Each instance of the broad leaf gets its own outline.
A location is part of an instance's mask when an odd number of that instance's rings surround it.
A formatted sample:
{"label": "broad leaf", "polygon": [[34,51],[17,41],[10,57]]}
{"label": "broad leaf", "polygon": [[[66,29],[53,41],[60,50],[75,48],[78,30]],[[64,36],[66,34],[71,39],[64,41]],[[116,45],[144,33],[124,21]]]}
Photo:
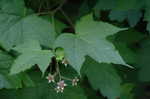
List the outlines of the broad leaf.
{"label": "broad leaf", "polygon": [[0,89],[3,88],[22,88],[23,84],[24,85],[28,87],[34,86],[34,84],[30,78],[26,73],[22,73],[17,75],[10,76],[9,73],[9,72],[11,65],[12,64],[14,59],[9,55],[1,51],[0,52]]}
{"label": "broad leaf", "polygon": [[24,87],[31,87],[35,86],[35,84],[31,79],[27,73],[22,73],[15,75],[11,75],[7,74],[5,77],[9,83],[11,87],[10,86],[11,89],[14,88],[16,89]]}
{"label": "broad leaf", "polygon": [[[47,20],[45,20],[41,18],[36,15],[26,15],[28,14],[28,10],[22,9],[21,8],[19,9],[18,7],[22,6],[24,7],[22,3],[18,3],[22,1],[18,0],[8,0],[6,1],[10,3],[2,3],[2,5],[0,6],[2,10],[0,10],[0,43],[4,48],[8,50],[12,48],[14,46],[18,45],[27,41],[30,39],[34,39],[39,41],[40,43],[41,44],[47,47],[53,46],[52,45],[55,39],[55,34],[53,31],[53,29],[51,23]],[[11,10],[7,9],[10,8],[13,10],[11,12],[7,12]],[[20,15],[20,12],[24,12],[23,14],[21,13]],[[1,0],[4,2],[5,2],[5,0]],[[20,11],[16,10],[18,9],[22,11]],[[11,6],[11,2],[13,2],[12,4]]]}
{"label": "broad leaf", "polygon": [[52,56],[53,58],[53,53],[49,50],[41,50],[39,43],[31,40],[30,42],[27,42],[15,48],[13,49],[15,49],[19,52],[21,52],[23,53],[19,56],[18,57],[14,62],[14,63],[11,69],[11,74],[16,74],[20,72],[24,71],[31,68],[33,66],[37,64],[40,69],[42,72],[43,74],[48,67],[51,61]]}
{"label": "broad leaf", "polygon": [[[144,35],[140,32],[138,32],[133,29],[128,29],[130,30],[122,31],[120,32],[110,37],[109,37],[115,46],[116,48],[119,52],[123,58],[126,62],[126,63],[131,64],[133,65],[137,63],[137,56],[138,56],[136,52],[135,52],[133,47],[130,47],[134,45],[135,47],[135,44],[141,40],[146,36]],[[136,38],[135,36],[136,34]]]}
{"label": "broad leaf", "polygon": [[28,52],[33,51],[37,51],[42,50],[40,45],[38,41],[34,40],[30,40],[26,42],[13,48],[13,50],[14,50],[20,53]]}
{"label": "broad leaf", "polygon": [[118,33],[114,36],[117,36],[115,38],[116,42],[120,42],[124,43],[128,45],[131,45],[140,41],[146,37],[146,35],[141,32],[137,32],[139,31],[133,29],[129,29],[129,30],[122,31]]}
{"label": "broad leaf", "polygon": [[123,60],[119,54],[115,49],[115,47],[105,38],[108,36],[112,35],[117,32],[123,29],[121,29],[109,24],[103,22],[99,22],[93,21],[91,16],[86,16],[77,23],[76,28],[76,33],[75,35],[71,34],[63,34],[58,37],[55,44],[55,47],[60,47],[64,48],[65,54],[65,56],[71,65],[79,72],[82,65],[85,60],[85,56],[88,55],[90,56],[97,61],[101,63],[101,62],[110,63],[120,64],[127,65]]}
{"label": "broad leaf", "polygon": [[126,44],[119,42],[114,42],[115,45],[121,55],[126,62],[126,63],[131,64],[135,64],[137,60],[137,56],[135,52],[134,53],[132,49],[131,51],[131,47],[130,49]]}
{"label": "broad leaf", "polygon": [[19,15],[23,15],[27,9],[26,8],[24,2],[24,0],[0,0],[0,10],[1,8],[0,12],[3,13],[12,14]]}
{"label": "broad leaf", "polygon": [[[16,17],[4,14],[3,13],[0,17],[0,23],[1,21],[0,28],[0,33],[1,37],[0,38],[0,42],[4,48],[9,49],[16,45],[18,45],[31,39],[33,39],[37,40],[43,45],[47,46],[51,46],[53,41],[54,41],[54,34],[51,30],[51,24],[43,19],[40,18],[34,15],[28,16],[18,20]],[[2,24],[3,22],[4,21],[7,23]],[[16,19],[11,19],[14,17]]]}
{"label": "broad leaf", "polygon": [[121,90],[121,82],[122,82],[119,76],[116,72],[112,65],[106,64],[100,64],[90,58],[87,58],[87,60],[84,65],[83,68],[83,73],[87,76],[90,83],[95,90],[100,90],[103,95],[107,97],[109,98],[107,99],[114,99],[119,98],[121,93],[120,94]]}

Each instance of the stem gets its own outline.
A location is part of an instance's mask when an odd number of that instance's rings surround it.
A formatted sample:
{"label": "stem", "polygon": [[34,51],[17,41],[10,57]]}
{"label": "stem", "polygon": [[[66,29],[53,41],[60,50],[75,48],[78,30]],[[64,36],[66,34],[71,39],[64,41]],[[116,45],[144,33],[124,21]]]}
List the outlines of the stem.
{"label": "stem", "polygon": [[54,28],[53,29],[54,34],[56,32],[55,21],[55,14],[53,14],[52,17],[52,24]]}
{"label": "stem", "polygon": [[74,27],[74,25],[71,20],[68,16],[69,15],[65,15],[67,14],[61,9],[59,9],[60,11],[64,16],[68,22],[71,26],[73,29]]}
{"label": "stem", "polygon": [[70,81],[72,81],[72,79],[62,76],[60,72],[58,61],[56,59],[56,72],[54,74],[55,77],[58,73],[59,79],[60,82],[62,79]]}
{"label": "stem", "polygon": [[61,75],[58,62],[57,61],[56,59],[56,72],[57,72],[59,76],[59,81],[61,81],[62,77],[61,79]]}
{"label": "stem", "polygon": [[38,12],[40,13],[43,3],[42,1],[41,3],[41,0],[40,1],[40,7],[39,5]]}
{"label": "stem", "polygon": [[72,79],[62,76],[60,77],[65,80],[72,81]]}
{"label": "stem", "polygon": [[67,0],[63,0],[62,4],[61,2],[60,4],[53,12],[55,13],[62,8],[64,4],[65,4]]}
{"label": "stem", "polygon": [[53,14],[54,15],[57,11],[61,9],[66,2],[68,0],[63,0],[62,4],[61,2],[59,6],[52,11],[45,12],[41,12],[35,14],[37,15],[42,15],[49,14]]}

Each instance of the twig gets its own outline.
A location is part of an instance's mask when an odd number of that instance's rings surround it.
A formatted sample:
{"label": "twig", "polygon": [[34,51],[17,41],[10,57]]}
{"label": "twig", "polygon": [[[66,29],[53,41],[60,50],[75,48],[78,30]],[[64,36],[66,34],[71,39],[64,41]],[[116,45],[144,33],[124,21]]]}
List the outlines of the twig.
{"label": "twig", "polygon": [[38,9],[38,12],[40,12],[43,4],[43,2],[41,2],[41,0],[40,1],[40,5]]}
{"label": "twig", "polygon": [[68,0],[63,0],[62,4],[61,2],[60,5],[58,7],[51,11],[43,12],[36,13],[35,15],[39,15],[52,14],[54,15],[57,11],[61,9],[66,2]]}
{"label": "twig", "polygon": [[62,76],[60,77],[65,80],[72,81],[72,79]]}
{"label": "twig", "polygon": [[62,9],[59,9],[66,19],[71,26],[73,29],[74,27],[74,25],[71,20],[65,13]]}
{"label": "twig", "polygon": [[68,0],[63,0],[63,1],[53,12],[55,13],[63,7],[63,6],[67,1]]}
{"label": "twig", "polygon": [[61,79],[61,74],[59,69],[59,65],[57,61],[56,62],[56,72],[57,72],[59,76],[59,78],[60,82],[62,78]]}

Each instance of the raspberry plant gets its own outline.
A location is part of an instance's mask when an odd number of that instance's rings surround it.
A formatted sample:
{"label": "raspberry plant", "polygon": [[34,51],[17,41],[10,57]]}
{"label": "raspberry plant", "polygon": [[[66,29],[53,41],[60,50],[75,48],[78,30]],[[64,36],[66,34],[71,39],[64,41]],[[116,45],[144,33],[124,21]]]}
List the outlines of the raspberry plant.
{"label": "raspberry plant", "polygon": [[150,99],[149,91],[150,71],[150,40],[149,36],[150,28],[150,0],[0,0],[0,98],[3,99]]}

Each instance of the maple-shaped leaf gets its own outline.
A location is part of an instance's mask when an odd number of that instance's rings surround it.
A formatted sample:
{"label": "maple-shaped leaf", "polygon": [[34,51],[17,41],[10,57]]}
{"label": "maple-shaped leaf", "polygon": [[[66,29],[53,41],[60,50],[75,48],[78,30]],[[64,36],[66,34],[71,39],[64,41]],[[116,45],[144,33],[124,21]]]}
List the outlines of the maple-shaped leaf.
{"label": "maple-shaped leaf", "polygon": [[43,74],[47,68],[48,67],[50,62],[51,62],[51,58],[54,56],[52,52],[49,50],[41,50],[39,43],[36,41],[32,40],[30,41],[25,43],[19,46],[18,46],[15,48],[13,49],[15,50],[22,53],[14,62],[14,64],[12,66],[11,70],[11,74],[15,74],[26,70],[31,68],[33,66],[37,64],[40,69],[42,72]]}
{"label": "maple-shaped leaf", "polygon": [[76,35],[67,33],[60,35],[57,39],[55,43],[55,47],[60,47],[64,48],[65,54],[65,56],[71,65],[79,72],[82,65],[85,60],[85,56],[87,56],[87,55],[91,57],[97,61],[101,63],[103,62],[108,63],[113,63],[118,64],[127,65],[122,58],[118,52],[112,44],[106,39],[107,37],[116,33],[119,31],[124,30],[107,23],[102,22],[98,22],[93,20],[91,15],[89,15],[84,17],[77,23],[77,24],[75,28],[76,30]]}
{"label": "maple-shaped leaf", "polygon": [[39,17],[35,14],[36,15],[30,15],[30,11],[24,6],[24,1],[22,0],[1,0],[0,5],[0,36],[0,43],[4,49],[9,50],[14,46],[16,46],[29,40],[30,39],[38,40],[40,43],[41,44],[47,47],[51,47],[55,39],[55,35],[52,24],[47,20],[43,19]]}

